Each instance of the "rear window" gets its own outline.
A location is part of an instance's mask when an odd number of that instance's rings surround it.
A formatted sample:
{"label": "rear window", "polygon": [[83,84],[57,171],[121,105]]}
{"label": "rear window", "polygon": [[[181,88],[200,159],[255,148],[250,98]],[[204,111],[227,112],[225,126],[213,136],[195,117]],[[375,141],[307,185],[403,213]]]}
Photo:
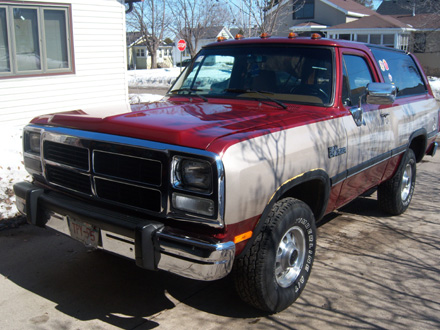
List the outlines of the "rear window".
{"label": "rear window", "polygon": [[426,93],[427,90],[422,77],[421,73],[413,59],[406,53],[383,49],[375,48],[371,48],[372,52],[379,67],[385,82],[393,84],[397,87],[397,96],[400,97]]}

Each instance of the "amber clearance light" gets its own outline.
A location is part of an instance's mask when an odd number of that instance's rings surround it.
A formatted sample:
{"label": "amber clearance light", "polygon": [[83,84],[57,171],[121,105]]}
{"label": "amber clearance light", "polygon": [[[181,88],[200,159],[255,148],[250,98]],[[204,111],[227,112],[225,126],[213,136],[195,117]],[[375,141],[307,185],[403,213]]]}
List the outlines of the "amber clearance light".
{"label": "amber clearance light", "polygon": [[261,34],[260,37],[260,38],[265,39],[270,37],[271,36],[267,33],[265,32]]}
{"label": "amber clearance light", "polygon": [[217,36],[217,42],[221,42],[226,40],[227,39],[223,36],[219,36],[218,38]]}
{"label": "amber clearance light", "polygon": [[239,34],[236,34],[235,39],[236,40],[240,40],[244,38],[243,35]]}
{"label": "amber clearance light", "polygon": [[289,39],[293,39],[299,36],[298,35],[298,34],[294,32],[290,32],[288,36]]}
{"label": "amber clearance light", "polygon": [[318,33],[314,33],[311,35],[311,39],[315,39],[313,40],[317,39],[321,39],[323,37]]}

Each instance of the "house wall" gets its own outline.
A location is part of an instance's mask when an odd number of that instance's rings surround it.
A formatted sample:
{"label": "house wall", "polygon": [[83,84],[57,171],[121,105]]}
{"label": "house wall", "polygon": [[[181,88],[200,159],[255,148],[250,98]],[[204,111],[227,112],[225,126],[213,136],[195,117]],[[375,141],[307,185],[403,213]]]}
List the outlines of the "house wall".
{"label": "house wall", "polygon": [[[128,48],[128,61],[129,65],[128,69],[151,69],[151,57],[146,46],[132,46]],[[157,57],[156,59],[158,68],[168,68],[173,66],[173,58],[172,54],[173,48],[172,46],[160,46],[157,52]],[[137,50],[142,49],[145,56],[137,56]],[[168,53],[165,56],[165,50]],[[133,64],[136,63],[136,66]]]}
{"label": "house wall", "polygon": [[286,35],[290,32],[289,28],[295,25],[312,21],[324,25],[331,26],[346,23],[346,17],[344,13],[318,0],[315,0],[315,4],[314,19],[293,19],[293,3],[291,0],[286,9],[287,13],[281,16],[276,35],[283,36],[281,35]]}
{"label": "house wall", "polygon": [[124,0],[39,0],[35,2],[23,0],[16,3],[21,4],[71,3],[72,27],[73,35],[74,73],[58,75],[0,78],[0,125],[8,125],[21,126],[37,115],[54,112],[76,109],[86,109],[91,107],[117,105],[127,106],[128,94],[128,86],[126,80],[126,46],[125,11]]}
{"label": "house wall", "polygon": [[415,55],[418,59],[424,70],[427,75],[440,77],[440,45],[438,41],[440,40],[440,31],[425,31],[424,36],[423,53],[416,52],[413,45],[417,34],[422,32],[417,32],[416,34],[412,34],[411,39],[411,50]]}
{"label": "house wall", "polygon": [[439,67],[440,59],[440,52],[436,52],[438,53],[416,53],[415,55],[419,61],[423,68],[426,74],[426,75],[440,77],[440,65]]}

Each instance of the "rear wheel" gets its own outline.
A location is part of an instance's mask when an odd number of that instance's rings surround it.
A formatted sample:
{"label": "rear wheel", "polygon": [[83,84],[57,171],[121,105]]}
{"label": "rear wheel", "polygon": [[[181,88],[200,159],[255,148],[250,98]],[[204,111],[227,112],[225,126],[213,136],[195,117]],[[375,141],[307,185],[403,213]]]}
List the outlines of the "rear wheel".
{"label": "rear wheel", "polygon": [[414,191],[416,179],[416,159],[413,150],[409,149],[404,155],[399,169],[391,179],[378,186],[378,201],[382,210],[392,215],[398,215],[403,213],[408,207],[411,201]]}
{"label": "rear wheel", "polygon": [[300,295],[305,286],[310,274],[315,252],[316,230],[313,213],[307,205],[301,201],[291,198],[286,198],[276,203],[266,220],[262,230],[257,236],[247,253],[236,261],[234,269],[234,277],[238,293],[244,301],[259,309],[270,312],[278,312],[290,306]]}

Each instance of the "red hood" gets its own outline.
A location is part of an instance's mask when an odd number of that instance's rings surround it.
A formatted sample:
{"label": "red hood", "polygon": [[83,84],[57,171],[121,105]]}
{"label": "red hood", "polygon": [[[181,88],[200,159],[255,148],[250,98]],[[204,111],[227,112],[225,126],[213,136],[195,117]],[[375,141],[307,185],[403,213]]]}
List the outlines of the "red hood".
{"label": "red hood", "polygon": [[[264,127],[272,126],[277,123],[276,129],[280,129],[281,123],[285,124],[288,118],[295,117],[295,122],[305,120],[303,111],[297,106],[293,106],[286,110],[270,104],[262,105],[257,102],[245,102],[223,104],[211,102],[195,103],[188,103],[186,98],[185,102],[161,102],[146,104],[133,105],[130,113],[123,107],[116,112],[109,115],[108,109],[81,110],[41,116],[34,119],[31,123],[66,127],[130,137],[201,149],[208,149],[212,142],[223,137],[245,132],[253,132],[259,135],[256,131]],[[308,119],[310,119],[310,107],[308,107]],[[316,122],[316,112],[314,118]]]}

